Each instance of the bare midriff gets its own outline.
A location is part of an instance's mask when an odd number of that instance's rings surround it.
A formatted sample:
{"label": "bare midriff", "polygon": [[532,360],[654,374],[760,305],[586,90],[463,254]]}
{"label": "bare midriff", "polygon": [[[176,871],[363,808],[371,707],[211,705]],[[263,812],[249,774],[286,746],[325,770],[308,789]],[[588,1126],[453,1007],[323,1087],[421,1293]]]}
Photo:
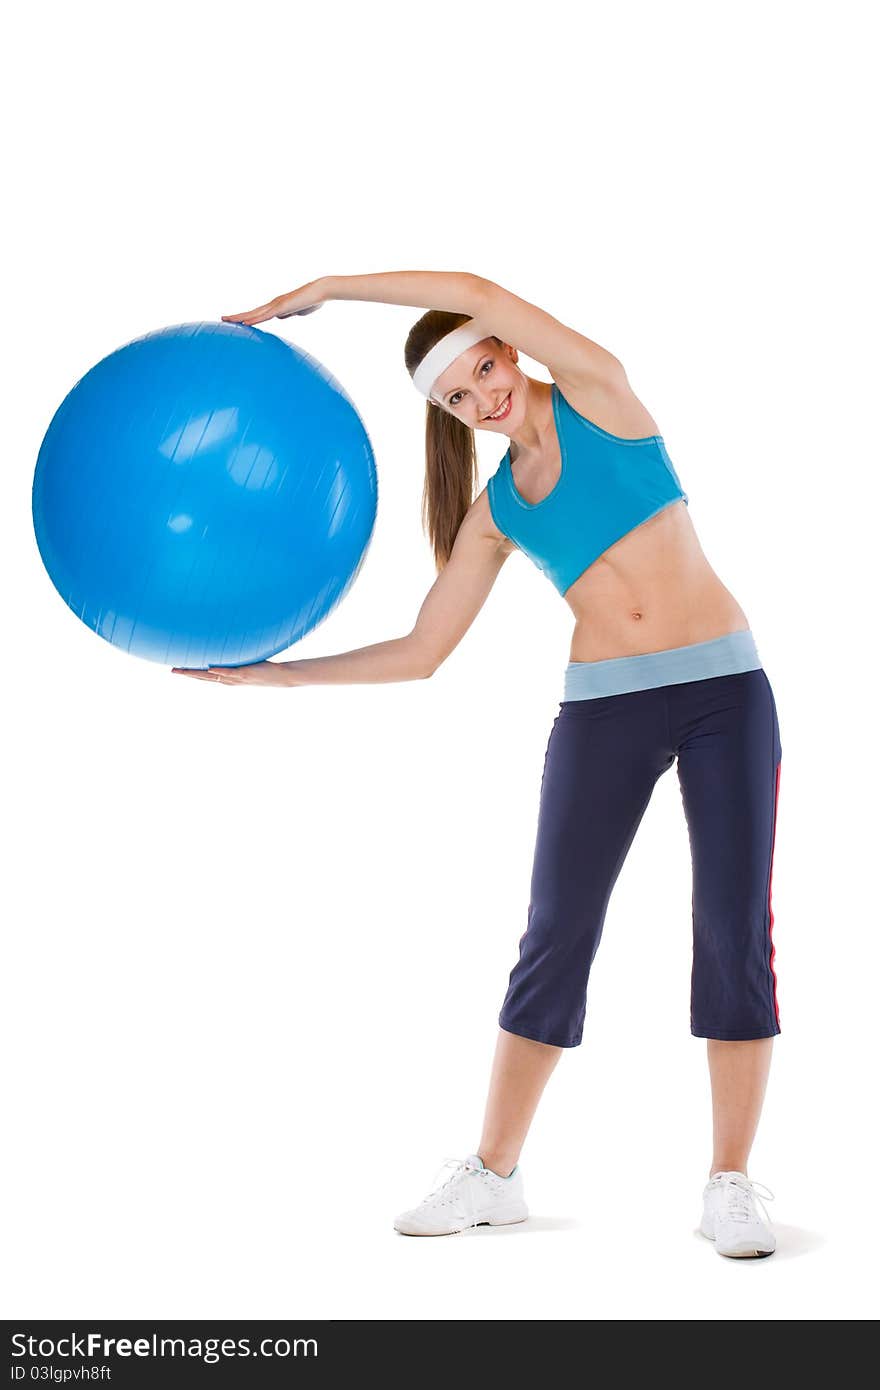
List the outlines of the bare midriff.
{"label": "bare midriff", "polygon": [[[678,500],[638,526],[593,561],[563,594],[575,617],[569,660],[589,662],[659,651],[705,641],[750,627],[745,613],[711,567],[701,547],[685,501]],[[658,424],[628,386],[618,386],[611,390],[565,390],[569,401],[592,422],[625,440],[658,434]],[[533,506],[546,495],[559,477],[560,455],[554,427],[548,434],[547,450],[549,457],[527,465],[520,489]],[[544,394],[544,415],[551,420],[550,386],[535,384],[533,389]],[[496,530],[486,502],[489,530],[499,542],[514,550],[514,544]]]}
{"label": "bare midriff", "polygon": [[630,532],[592,563],[563,594],[576,619],[570,650],[570,661],[589,662],[659,651],[706,641],[749,626],[745,613],[711,567],[703,551],[684,501],[675,502]]}

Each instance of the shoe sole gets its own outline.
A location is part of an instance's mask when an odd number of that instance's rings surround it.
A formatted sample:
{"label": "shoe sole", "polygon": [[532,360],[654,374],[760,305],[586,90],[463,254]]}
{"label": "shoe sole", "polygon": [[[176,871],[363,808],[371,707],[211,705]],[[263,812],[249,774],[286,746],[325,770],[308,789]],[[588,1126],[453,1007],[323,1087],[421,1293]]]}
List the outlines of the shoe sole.
{"label": "shoe sole", "polygon": [[701,1234],[716,1245],[716,1250],[718,1254],[728,1258],[762,1258],[767,1257],[775,1253],[775,1247],[771,1250],[767,1250],[749,1249],[741,1251],[726,1251],[717,1246],[716,1238],[701,1230]]}
{"label": "shoe sole", "polygon": [[466,1230],[470,1230],[482,1226],[498,1226],[510,1224],[518,1224],[528,1219],[528,1212],[526,1215],[500,1220],[487,1219],[467,1226],[450,1231],[418,1231],[404,1230],[394,1225],[394,1230],[403,1235],[414,1236],[444,1236],[461,1234]]}

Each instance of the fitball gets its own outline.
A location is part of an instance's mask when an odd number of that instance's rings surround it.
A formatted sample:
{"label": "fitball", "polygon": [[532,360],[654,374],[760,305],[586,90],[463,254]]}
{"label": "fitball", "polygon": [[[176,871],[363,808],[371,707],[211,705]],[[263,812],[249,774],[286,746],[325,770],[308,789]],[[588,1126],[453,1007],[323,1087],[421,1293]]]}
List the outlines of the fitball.
{"label": "fitball", "polygon": [[374,457],[368,434],[349,396],[332,374],[307,352],[270,333],[237,324],[191,322],[146,334],[105,357],[75,384],[52,418],[39,452],[33,486],[33,521],[39,553],[55,588],[77,617],[96,634],[129,654],[176,667],[236,666],[264,660],[294,644],[327,617],[346,594],[362,566],[375,526],[378,489]]}

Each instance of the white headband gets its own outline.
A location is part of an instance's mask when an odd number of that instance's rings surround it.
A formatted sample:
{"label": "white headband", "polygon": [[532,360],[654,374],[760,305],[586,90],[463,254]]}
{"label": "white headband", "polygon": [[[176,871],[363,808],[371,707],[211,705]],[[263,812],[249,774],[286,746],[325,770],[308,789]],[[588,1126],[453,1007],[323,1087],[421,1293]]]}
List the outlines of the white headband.
{"label": "white headband", "polygon": [[417,389],[430,399],[433,384],[455,359],[470,347],[493,335],[488,327],[477,320],[473,319],[456,328],[439,340],[421,361],[412,376],[412,380]]}

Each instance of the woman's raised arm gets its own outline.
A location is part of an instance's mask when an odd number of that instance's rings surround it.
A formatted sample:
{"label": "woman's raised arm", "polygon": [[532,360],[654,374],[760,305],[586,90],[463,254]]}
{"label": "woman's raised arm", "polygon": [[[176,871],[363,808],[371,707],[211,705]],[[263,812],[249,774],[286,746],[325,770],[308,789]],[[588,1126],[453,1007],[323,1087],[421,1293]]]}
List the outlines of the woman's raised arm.
{"label": "woman's raised arm", "polygon": [[277,296],[267,303],[249,311],[222,315],[223,321],[244,323],[251,326],[275,317],[285,318],[310,312],[330,300],[354,300],[438,309],[475,316],[481,302],[482,288],[490,283],[471,273],[436,271],[393,271],[349,276],[325,276]]}
{"label": "woman's raised arm", "polygon": [[626,385],[626,373],[616,355],[538,307],[492,281],[468,272],[422,271],[406,270],[359,275],[322,277],[241,315],[223,315],[223,319],[252,325],[273,317],[284,318],[308,312],[329,300],[357,300],[445,310],[468,315],[485,323],[488,332],[547,366],[554,378],[577,387]]}

